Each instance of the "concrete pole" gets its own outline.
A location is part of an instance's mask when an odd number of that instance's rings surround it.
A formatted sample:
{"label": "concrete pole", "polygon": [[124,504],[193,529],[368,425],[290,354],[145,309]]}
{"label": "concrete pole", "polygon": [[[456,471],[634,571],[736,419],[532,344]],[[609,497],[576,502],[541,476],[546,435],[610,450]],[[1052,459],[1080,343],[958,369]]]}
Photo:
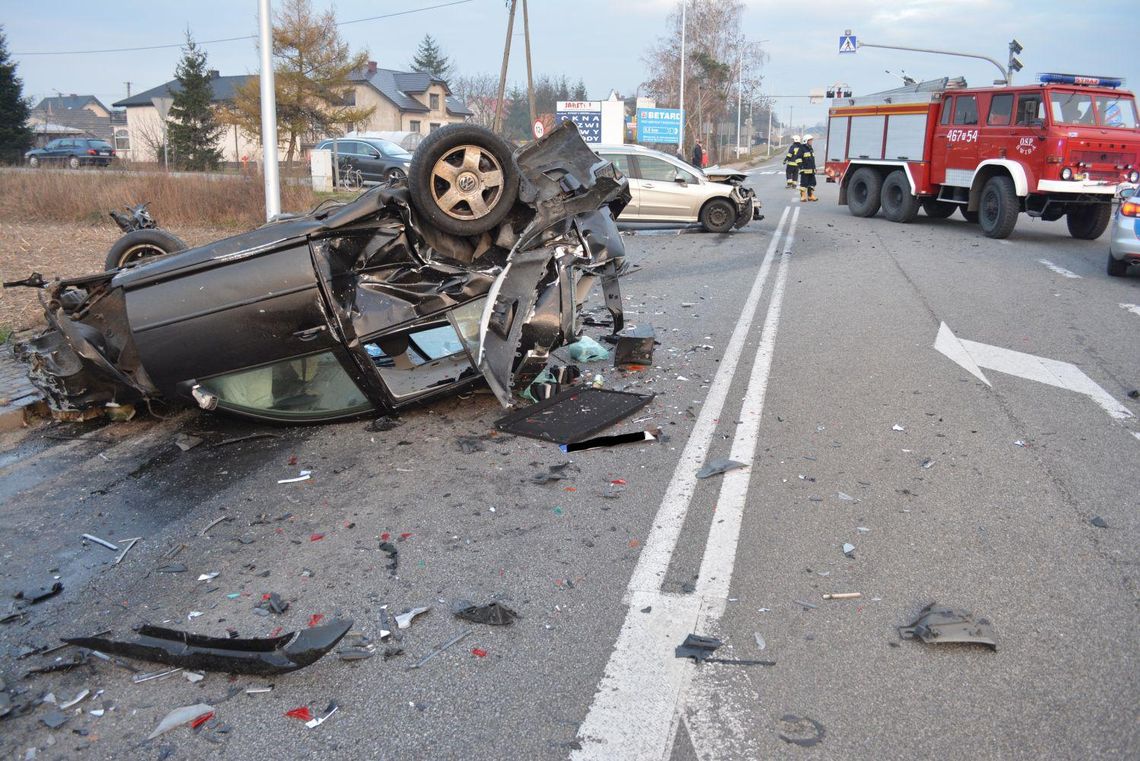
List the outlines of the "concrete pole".
{"label": "concrete pole", "polygon": [[528,9],[527,0],[522,0],[524,23],[524,34],[527,71],[528,97],[530,122],[533,130],[533,125],[537,120],[537,116],[535,94],[533,82]]}
{"label": "concrete pole", "polygon": [[680,141],[678,149],[682,156],[685,157],[685,148],[684,144],[685,130],[685,101],[684,97],[685,79],[686,35],[686,18],[687,4],[688,0],[682,0],[682,32],[680,64],[679,108],[681,112],[680,127]]}
{"label": "concrete pole", "polygon": [[767,154],[766,158],[771,158],[772,142],[772,104],[769,102],[768,111],[767,147]]}
{"label": "concrete pole", "polygon": [[739,159],[741,146],[741,126],[743,81],[742,83],[743,67],[744,49],[742,40],[741,46],[738,76],[738,98],[737,121],[736,148],[736,158]]}
{"label": "concrete pole", "polygon": [[272,58],[272,23],[270,0],[259,0],[259,36],[261,65],[260,82],[261,116],[265,204],[267,222],[281,213],[278,157],[278,139],[276,113],[274,73]]}
{"label": "concrete pole", "polygon": [[511,0],[507,30],[503,56],[494,117],[492,124],[492,131],[499,132],[502,126],[502,111],[506,80],[517,0]]}

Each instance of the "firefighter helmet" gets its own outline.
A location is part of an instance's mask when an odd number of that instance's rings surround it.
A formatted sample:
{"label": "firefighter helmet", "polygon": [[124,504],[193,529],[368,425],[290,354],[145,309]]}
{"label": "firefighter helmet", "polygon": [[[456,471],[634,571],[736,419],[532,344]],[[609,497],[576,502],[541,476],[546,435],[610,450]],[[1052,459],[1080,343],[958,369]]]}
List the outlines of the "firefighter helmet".
{"label": "firefighter helmet", "polygon": [[802,142],[807,142],[813,140],[813,135],[807,134],[809,135],[804,135],[802,138]]}
{"label": "firefighter helmet", "polygon": [[800,142],[800,136],[798,135],[793,135],[791,136],[792,142]]}

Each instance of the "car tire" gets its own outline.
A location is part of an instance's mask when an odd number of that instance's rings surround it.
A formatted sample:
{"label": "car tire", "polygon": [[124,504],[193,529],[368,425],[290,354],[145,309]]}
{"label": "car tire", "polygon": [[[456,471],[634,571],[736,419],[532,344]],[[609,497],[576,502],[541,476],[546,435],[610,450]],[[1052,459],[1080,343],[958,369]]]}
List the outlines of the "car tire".
{"label": "car tire", "polygon": [[409,169],[408,186],[412,202],[418,212],[432,225],[445,232],[461,236],[479,235],[496,227],[510,211],[518,195],[518,175],[509,145],[488,129],[471,124],[453,124],[441,128],[428,135],[416,149]]}
{"label": "car tire", "polygon": [[407,177],[406,173],[401,169],[397,167],[393,167],[386,171],[383,177],[385,184],[391,184],[406,181]]}
{"label": "car tire", "polygon": [[41,167],[41,162],[39,158],[35,156],[28,157],[28,163],[31,168],[35,169]]}
{"label": "car tire", "polygon": [[879,211],[881,204],[882,178],[877,172],[869,168],[864,167],[857,170],[851,178],[847,191],[847,201],[850,212],[854,216],[867,218],[875,216]]}
{"label": "car tire", "polygon": [[699,218],[700,223],[707,232],[714,233],[726,233],[732,230],[736,219],[736,209],[731,202],[723,198],[713,198],[706,202],[700,211]]}
{"label": "car tire", "polygon": [[923,210],[928,217],[938,219],[946,219],[953,215],[956,209],[960,205],[953,203],[939,200],[935,198],[923,198],[921,204]]}
{"label": "car tire", "polygon": [[72,156],[68,158],[68,166],[72,169],[79,169],[81,165],[80,158],[76,156]]}
{"label": "car tire", "polygon": [[881,190],[881,207],[885,217],[893,222],[902,223],[908,223],[914,220],[918,213],[920,206],[919,200],[911,191],[908,178],[903,170],[896,170],[891,172],[883,182]]}
{"label": "car tire", "polygon": [[984,235],[991,238],[1002,239],[1009,237],[1015,227],[1020,210],[1019,203],[1014,184],[1011,178],[1005,175],[998,175],[988,179],[983,188],[979,202],[978,221]]}
{"label": "car tire", "polygon": [[1067,228],[1072,238],[1084,240],[1094,240],[1100,237],[1108,227],[1112,214],[1112,205],[1108,203],[1099,203],[1072,207],[1066,214]]}
{"label": "car tire", "polygon": [[119,238],[110,248],[105,259],[105,270],[110,271],[136,265],[145,259],[182,251],[188,248],[187,244],[176,236],[162,229],[143,229],[130,232]]}
{"label": "car tire", "polygon": [[1124,260],[1118,260],[1109,252],[1107,262],[1107,274],[1114,277],[1124,277],[1128,269],[1128,263]]}

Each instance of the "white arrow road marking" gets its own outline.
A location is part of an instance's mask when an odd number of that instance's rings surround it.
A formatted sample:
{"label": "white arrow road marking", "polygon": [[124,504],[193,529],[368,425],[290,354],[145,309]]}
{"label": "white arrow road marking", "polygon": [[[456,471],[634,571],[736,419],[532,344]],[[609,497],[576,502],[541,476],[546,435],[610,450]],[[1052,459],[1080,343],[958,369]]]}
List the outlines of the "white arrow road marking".
{"label": "white arrow road marking", "polygon": [[988,369],[1076,392],[1090,397],[1114,419],[1121,420],[1132,417],[1132,413],[1076,366],[1069,363],[957,338],[943,321],[933,347],[989,385],[992,385],[981,372],[981,368]]}
{"label": "white arrow road marking", "polygon": [[1069,270],[1059,266],[1046,259],[1040,259],[1039,262],[1055,273],[1071,279],[1082,279],[1081,276]]}
{"label": "white arrow road marking", "polygon": [[[730,471],[723,485],[717,512],[732,524],[727,532],[714,521],[702,562],[701,586],[696,594],[666,593],[661,589],[696,487],[696,472],[704,462],[764,289],[790,209],[786,206],[724,354],[703,407],[684,448],[629,583],[624,601],[629,610],[587,715],[577,734],[582,747],[572,753],[572,759],[660,759],[668,757],[677,728],[683,695],[694,674],[694,663],[674,656],[675,647],[704,622],[715,621],[723,610],[725,599],[711,599],[705,595],[725,595],[732,570],[739,527],[739,513],[747,489],[748,471]],[[759,420],[786,275],[787,260],[799,211],[792,215],[767,316],[741,416],[746,421],[738,429],[731,454],[749,463],[756,444]],[[723,577],[708,580],[703,574],[713,564]],[[731,508],[722,503],[726,496],[735,502]]]}
{"label": "white arrow road marking", "polygon": [[1124,309],[1136,315],[1140,315],[1140,305],[1132,304],[1120,303],[1119,306]]}

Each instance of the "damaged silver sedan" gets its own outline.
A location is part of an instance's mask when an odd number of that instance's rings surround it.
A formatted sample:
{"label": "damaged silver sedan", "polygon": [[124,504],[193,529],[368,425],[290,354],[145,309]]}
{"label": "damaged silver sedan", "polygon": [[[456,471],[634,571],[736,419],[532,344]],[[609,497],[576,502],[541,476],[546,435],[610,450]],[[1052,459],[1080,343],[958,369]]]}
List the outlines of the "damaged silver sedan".
{"label": "damaged silver sedan", "polygon": [[49,328],[16,350],[55,411],[77,417],[106,407],[155,400],[180,401],[254,418],[284,421],[324,421],[398,408],[485,381],[505,406],[512,404],[512,389],[527,382],[545,366],[550,352],[577,336],[584,301],[598,280],[617,332],[623,325],[618,279],[624,267],[624,247],[614,221],[630,198],[627,180],[610,163],[591,152],[570,123],[513,153],[496,135],[469,124],[437,130],[418,148],[408,182],[372,189],[349,203],[328,205],[208,245],[148,260],[130,268],[44,284],[36,275],[23,283],[39,287]]}

